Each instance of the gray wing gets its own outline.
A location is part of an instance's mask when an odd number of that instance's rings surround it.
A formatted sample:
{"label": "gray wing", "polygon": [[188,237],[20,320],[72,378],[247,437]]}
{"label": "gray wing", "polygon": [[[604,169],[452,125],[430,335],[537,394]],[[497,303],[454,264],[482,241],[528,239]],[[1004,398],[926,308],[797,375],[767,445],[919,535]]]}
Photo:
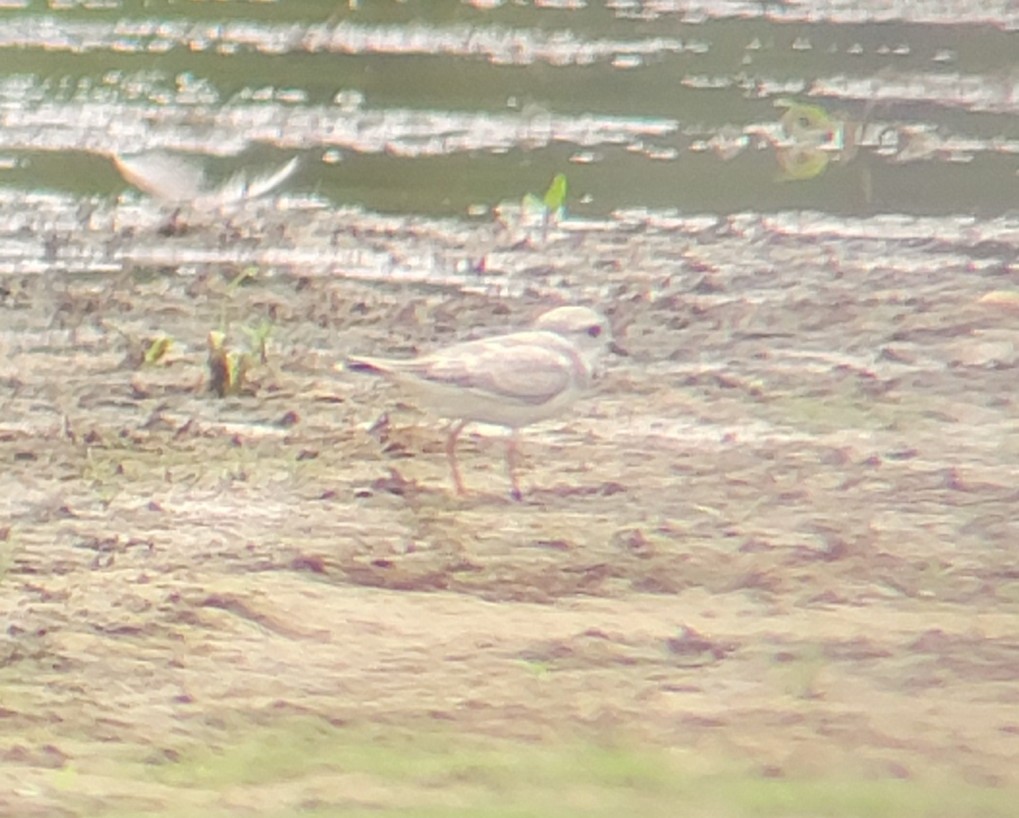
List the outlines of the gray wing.
{"label": "gray wing", "polygon": [[552,400],[570,387],[576,377],[582,374],[583,364],[575,353],[561,339],[549,338],[548,334],[522,333],[515,335],[464,343],[408,363],[402,370],[423,380],[453,386],[503,399],[510,403],[540,405]]}

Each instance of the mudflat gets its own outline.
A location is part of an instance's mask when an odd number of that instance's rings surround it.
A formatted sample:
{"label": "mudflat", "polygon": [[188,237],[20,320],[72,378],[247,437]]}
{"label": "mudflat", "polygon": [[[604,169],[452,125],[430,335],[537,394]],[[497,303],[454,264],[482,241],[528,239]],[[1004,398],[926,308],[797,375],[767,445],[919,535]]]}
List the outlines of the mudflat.
{"label": "mudflat", "polygon": [[[1019,786],[1019,584],[1016,544],[1015,296],[965,251],[871,238],[851,248],[845,239],[687,228],[492,239],[483,283],[376,282],[255,265],[125,265],[109,273],[74,274],[61,267],[5,277],[2,389],[3,601],[0,803],[6,815],[267,814],[364,809],[401,814],[499,814],[493,806],[541,790],[523,814],[596,814],[622,807],[667,815],[681,796],[693,814],[1008,814]],[[449,482],[442,423],[416,411],[395,388],[335,368],[347,353],[405,355],[525,325],[547,306],[576,300],[606,311],[627,354],[610,359],[595,391],[569,415],[526,430],[521,441],[523,502],[510,500],[499,434],[465,433],[459,450],[469,495],[456,497]],[[477,236],[435,239],[445,226],[391,225],[340,239],[411,256],[422,241],[478,261]],[[214,329],[251,362],[234,395],[210,393],[207,336]],[[191,238],[123,237],[187,255]]]}

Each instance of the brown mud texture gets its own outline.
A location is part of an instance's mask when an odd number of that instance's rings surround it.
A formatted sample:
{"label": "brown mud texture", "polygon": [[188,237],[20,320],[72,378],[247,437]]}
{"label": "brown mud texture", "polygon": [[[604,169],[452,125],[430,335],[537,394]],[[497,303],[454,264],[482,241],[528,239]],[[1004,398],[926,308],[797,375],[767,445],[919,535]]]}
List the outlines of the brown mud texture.
{"label": "brown mud texture", "polygon": [[[373,728],[429,727],[503,739],[624,741],[730,759],[768,776],[845,774],[865,778],[925,779],[942,775],[983,788],[1019,785],[1019,607],[1015,296],[963,256],[879,245],[839,258],[811,239],[721,249],[700,240],[679,254],[627,235],[617,241],[580,237],[544,268],[514,272],[545,283],[509,295],[213,267],[73,276],[56,269],[4,279],[0,435],[4,637],[0,649],[0,812],[80,815],[147,792],[144,785],[118,777],[116,761],[166,766],[194,746],[229,745],[233,731],[293,715]],[[522,502],[509,499],[500,434],[469,429],[459,444],[468,495],[451,491],[441,421],[418,412],[395,387],[336,368],[348,353],[399,356],[525,325],[548,306],[571,301],[593,304],[609,314],[624,353],[609,359],[595,389],[571,414],[524,431],[521,442]],[[220,352],[248,362],[221,396],[210,388],[211,331],[225,333]],[[598,240],[603,263],[578,269],[588,242]],[[50,786],[52,770],[74,768],[72,789]]]}

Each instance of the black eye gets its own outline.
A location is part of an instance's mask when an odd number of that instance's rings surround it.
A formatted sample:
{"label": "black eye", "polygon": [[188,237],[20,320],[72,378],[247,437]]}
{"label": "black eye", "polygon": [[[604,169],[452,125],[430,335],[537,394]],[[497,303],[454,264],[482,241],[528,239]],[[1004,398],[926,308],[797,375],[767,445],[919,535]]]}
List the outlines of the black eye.
{"label": "black eye", "polygon": [[599,337],[602,332],[602,327],[599,325],[592,325],[587,329],[587,333],[590,337],[595,338]]}

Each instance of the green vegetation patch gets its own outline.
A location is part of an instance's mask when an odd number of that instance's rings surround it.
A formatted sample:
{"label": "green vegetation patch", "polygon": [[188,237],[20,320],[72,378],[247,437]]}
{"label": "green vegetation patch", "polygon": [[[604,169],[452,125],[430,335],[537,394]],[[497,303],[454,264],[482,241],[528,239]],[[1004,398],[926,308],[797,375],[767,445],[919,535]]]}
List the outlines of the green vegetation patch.
{"label": "green vegetation patch", "polygon": [[898,818],[902,816],[1013,816],[1018,792],[953,782],[888,778],[784,778],[774,772],[740,770],[733,761],[712,761],[690,752],[593,743],[497,740],[447,731],[335,727],[322,720],[302,719],[252,731],[234,743],[178,753],[174,761],[148,768],[144,775],[166,802],[166,810],[101,813],[107,818],[187,815],[200,806],[202,816],[257,815],[285,818],[301,816],[476,816],[490,818],[649,816],[760,817]]}

